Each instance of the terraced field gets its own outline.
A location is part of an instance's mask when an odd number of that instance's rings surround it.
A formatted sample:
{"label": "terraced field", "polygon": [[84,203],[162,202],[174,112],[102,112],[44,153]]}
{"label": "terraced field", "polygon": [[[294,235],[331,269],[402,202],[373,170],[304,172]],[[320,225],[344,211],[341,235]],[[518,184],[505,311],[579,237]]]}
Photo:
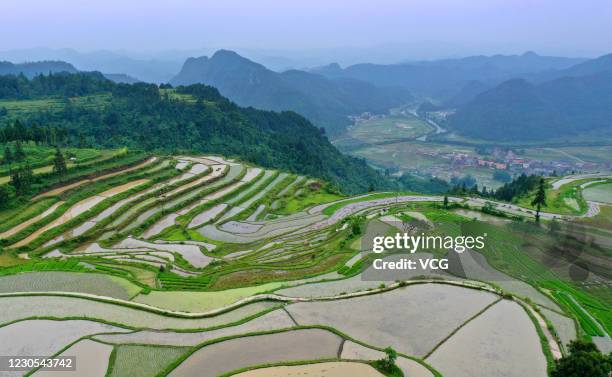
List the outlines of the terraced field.
{"label": "terraced field", "polygon": [[[336,374],[381,375],[371,364],[382,357],[382,349],[390,345],[400,353],[397,365],[409,376],[471,375],[545,376],[550,363],[565,352],[564,345],[573,338],[590,336],[605,344],[609,339],[609,287],[596,268],[582,286],[569,280],[570,275],[560,267],[548,272],[542,264],[542,250],[524,247],[525,230],[509,219],[479,213],[482,201],[466,198],[449,198],[454,211],[441,205],[442,197],[397,193],[376,193],[346,198],[325,183],[288,172],[271,170],[218,156],[157,156],[142,156],[91,175],[87,171],[64,184],[46,188],[20,207],[18,221],[10,219],[14,209],[0,212],[0,245],[0,306],[11,309],[0,311],[0,340],[8,339],[21,331],[40,331],[51,335],[32,345],[25,337],[17,343],[1,342],[4,354],[13,356],[24,350],[37,355],[74,354],[92,362],[91,376],[171,376],[236,374],[252,376],[280,373],[319,373],[321,367]],[[372,225],[386,235],[405,228],[416,234],[468,234],[474,224],[481,224],[495,241],[481,252],[471,251],[455,256],[454,250],[436,249],[412,255],[418,258],[447,258],[462,268],[445,271],[421,270],[394,278],[367,279],[375,255],[361,245]],[[544,246],[552,238],[547,231],[528,235]],[[529,221],[529,212],[499,205],[510,217],[519,214]],[[523,367],[498,371],[498,358]],[[472,360],[471,364],[456,370],[458,358]],[[386,261],[398,260],[403,254],[383,255]]]}

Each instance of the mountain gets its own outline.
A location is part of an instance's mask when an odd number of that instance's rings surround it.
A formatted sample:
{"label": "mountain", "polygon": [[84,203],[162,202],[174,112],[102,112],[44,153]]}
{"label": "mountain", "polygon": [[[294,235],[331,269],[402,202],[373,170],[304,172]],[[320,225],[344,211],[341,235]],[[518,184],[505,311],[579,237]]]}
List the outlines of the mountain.
{"label": "mountain", "polygon": [[16,64],[6,61],[0,61],[0,75],[17,75],[22,74],[29,78],[33,77],[40,74],[45,74],[61,72],[76,73],[77,69],[70,64],[62,61],[45,61]]}
{"label": "mountain", "polygon": [[132,57],[124,53],[103,50],[88,52],[81,52],[66,48],[61,49],[39,48],[15,50],[0,51],[0,59],[17,62],[48,60],[61,60],[71,64],[80,71],[93,71],[122,73],[146,82],[159,83],[166,83],[178,72],[184,59],[180,60],[173,57]]}
{"label": "mountain", "polygon": [[593,75],[606,72],[612,72],[612,54],[607,54],[594,59],[591,59],[562,70],[543,73],[529,77],[532,81],[539,82],[543,82],[564,77],[577,77]]}
{"label": "mountain", "polygon": [[[0,76],[5,75],[17,75],[22,74],[30,79],[37,75],[43,74],[44,75],[51,73],[74,73],[79,72],[74,66],[69,63],[62,61],[45,61],[22,63],[16,64],[5,61],[0,62]],[[119,83],[135,83],[141,81],[128,75],[119,73],[120,74],[102,74],[107,78],[112,81]]]}
{"label": "mountain", "polygon": [[348,78],[329,79],[321,75],[295,70],[279,73],[272,71],[261,65],[245,58],[232,51],[219,50],[211,57],[188,58],[178,75],[171,80],[172,85],[186,85],[196,83],[202,83],[216,87],[225,96],[243,106],[251,106],[262,109],[279,111],[292,110],[308,118],[316,125],[324,128],[331,134],[341,133],[350,122],[348,116],[362,113],[366,111],[380,113],[411,100],[412,96],[407,90],[395,87],[380,88],[368,83]]}
{"label": "mountain", "polygon": [[0,139],[29,133],[35,136],[47,129],[48,134],[67,134],[70,145],[78,145],[85,142],[95,147],[110,148],[126,146],[132,149],[159,150],[169,152],[182,152],[217,153],[242,159],[262,166],[282,169],[325,179],[340,187],[347,192],[363,192],[372,187],[383,189],[388,188],[386,180],[361,160],[341,154],[316,127],[303,117],[293,112],[274,112],[240,107],[221,95],[216,88],[200,84],[160,89],[156,84],[117,84],[95,73],[57,74],[38,76],[31,80],[21,76],[0,76],[0,98],[12,101],[63,97],[71,100],[54,102],[50,108],[28,107],[17,113],[9,112],[0,117]]}
{"label": "mountain", "polygon": [[390,65],[370,64],[358,64],[349,66],[343,69],[335,64],[317,68],[312,71],[330,78],[346,77],[366,81],[379,86],[399,85],[419,95],[435,97],[442,100],[446,100],[457,94],[465,85],[469,81],[475,80],[491,86],[511,78],[520,77],[527,74],[539,73],[547,71],[564,69],[584,61],[583,59],[541,56],[531,51],[521,55],[509,55],[475,56],[458,59],[449,59],[429,61],[411,62]]}
{"label": "mountain", "polygon": [[478,95],[449,118],[448,124],[450,128],[464,135],[481,139],[504,141],[537,140],[590,135],[612,136],[612,71],[604,71],[593,75],[578,77],[564,77],[535,85],[523,79],[510,80]]}

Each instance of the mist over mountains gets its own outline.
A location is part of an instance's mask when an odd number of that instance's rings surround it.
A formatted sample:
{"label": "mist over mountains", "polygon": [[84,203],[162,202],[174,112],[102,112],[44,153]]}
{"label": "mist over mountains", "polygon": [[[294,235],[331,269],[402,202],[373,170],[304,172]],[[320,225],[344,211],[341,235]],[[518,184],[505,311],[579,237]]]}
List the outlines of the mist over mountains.
{"label": "mist over mountains", "polygon": [[459,91],[467,82],[476,80],[485,83],[498,83],[504,80],[522,76],[567,68],[584,61],[585,59],[541,56],[530,51],[521,55],[474,56],[458,59],[450,59],[405,63],[388,65],[372,64],[357,64],[342,68],[337,64],[332,64],[311,70],[330,78],[351,78],[366,81],[379,86],[397,85],[404,87],[418,95],[439,98],[448,98]]}
{"label": "mist over mountains", "polygon": [[127,54],[104,50],[89,52],[81,52],[71,49],[32,48],[28,49],[4,51],[0,52],[0,60],[5,60],[17,63],[54,60],[67,62],[80,71],[97,71],[109,74],[121,74],[129,76],[138,81],[157,83],[168,82],[173,75],[179,70],[186,56],[153,58],[149,57],[132,57]]}
{"label": "mist over mountains", "polygon": [[[350,116],[365,112],[385,113],[391,108],[409,103],[431,101],[435,108],[456,110],[447,120],[448,129],[465,136],[501,141],[547,139],[584,133],[604,135],[610,127],[612,88],[611,84],[612,54],[593,59],[544,56],[529,52],[519,55],[474,56],[465,58],[383,64],[362,63],[343,67],[335,63],[304,70],[292,69],[278,72],[231,51],[221,49],[210,56],[185,57],[189,52],[171,52],[155,57],[130,57],[112,52],[79,53],[73,50],[32,49],[0,53],[0,59],[8,55],[16,61],[30,61],[39,56],[64,57],[67,61],[55,60],[19,63],[0,62],[0,75],[23,73],[27,77],[54,72],[102,71],[107,78],[119,83],[152,82],[169,82],[175,85],[206,84],[216,87],[225,96],[239,105],[274,111],[291,110],[305,116],[318,127],[323,128],[332,136],[342,134],[351,123]],[[292,59],[267,56],[278,67],[300,64]]]}

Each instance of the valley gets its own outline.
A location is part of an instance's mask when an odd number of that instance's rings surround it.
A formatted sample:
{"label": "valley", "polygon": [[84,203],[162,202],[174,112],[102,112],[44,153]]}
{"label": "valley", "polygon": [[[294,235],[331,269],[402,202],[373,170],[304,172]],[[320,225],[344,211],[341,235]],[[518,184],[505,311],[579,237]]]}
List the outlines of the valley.
{"label": "valley", "polygon": [[609,156],[612,152],[612,145],[596,143],[590,146],[588,141],[585,146],[559,145],[547,146],[545,142],[540,145],[536,143],[493,143],[477,139],[460,138],[461,142],[457,142],[457,137],[439,126],[434,119],[445,117],[438,112],[417,116],[416,111],[403,108],[394,108],[386,115],[374,115],[366,113],[354,118],[355,124],[347,129],[346,134],[332,139],[333,144],[344,152],[364,159],[374,167],[391,175],[399,176],[409,174],[425,178],[439,178],[449,182],[471,176],[477,185],[489,189],[496,189],[506,183],[510,177],[526,174],[562,175],[577,172],[589,173],[604,172],[612,172]]}
{"label": "valley", "polygon": [[[487,55],[465,55],[447,47],[436,59],[422,59],[389,44],[385,54],[402,57],[392,61],[347,48],[303,50],[299,59],[289,59],[273,49],[200,49],[154,52],[39,49],[0,52],[15,62],[0,62],[0,306],[0,376],[137,377],[193,376],[518,377],[608,377],[612,347],[612,160],[611,134],[612,54],[552,56],[503,48]],[[174,31],[215,26],[211,33],[183,33],[183,39],[198,38],[198,44],[259,32],[250,26],[275,15],[263,6],[246,5],[216,26],[208,12],[193,12],[180,27],[148,28],[164,33],[155,41],[161,45]],[[355,26],[336,22],[328,33],[321,13],[314,29],[305,8],[270,24],[284,29],[273,33],[297,49],[293,28],[307,20],[309,39],[322,32],[332,45],[339,29]],[[130,27],[150,19],[170,25],[179,6],[145,19],[158,4],[148,3],[135,14],[129,6],[112,15],[113,25],[129,15]],[[75,358],[75,370],[56,372],[39,366],[5,367],[7,358]],[[357,17],[352,5],[340,8],[343,17]],[[385,8],[375,3],[367,22]],[[318,54],[345,59],[320,61]],[[96,36],[87,45],[105,42]]]}

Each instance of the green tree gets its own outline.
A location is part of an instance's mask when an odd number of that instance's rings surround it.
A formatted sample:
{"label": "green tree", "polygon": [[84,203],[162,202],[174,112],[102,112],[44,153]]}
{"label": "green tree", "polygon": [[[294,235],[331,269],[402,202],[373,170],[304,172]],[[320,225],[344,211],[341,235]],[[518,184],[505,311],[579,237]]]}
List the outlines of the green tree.
{"label": "green tree", "polygon": [[360,235],[361,233],[361,227],[359,221],[355,221],[352,223],[351,230],[352,234],[355,235]]}
{"label": "green tree", "polygon": [[15,146],[14,159],[16,161],[23,161],[26,157],[26,156],[25,152],[24,152],[20,141],[17,141]]}
{"label": "green tree", "polygon": [[601,353],[593,343],[579,340],[570,342],[569,347],[570,354],[555,362],[555,366],[550,377],[609,377],[612,373],[612,354],[605,355]]}
{"label": "green tree", "polygon": [[5,208],[8,204],[10,199],[10,195],[8,187],[5,185],[1,185],[0,188],[0,209]]}
{"label": "green tree", "polygon": [[65,160],[63,155],[59,147],[56,147],[55,158],[54,156],[53,165],[53,172],[61,177],[65,176],[67,172],[67,168]]}
{"label": "green tree", "polygon": [[26,163],[22,165],[17,169],[11,172],[11,184],[14,188],[18,196],[22,196],[30,191],[33,175],[30,165]]}
{"label": "green tree", "polygon": [[537,191],[535,196],[532,202],[531,201],[531,205],[536,206],[536,214],[535,218],[537,223],[539,223],[540,219],[540,215],[541,207],[546,206],[546,198],[545,183],[543,178],[540,178],[540,179]]}
{"label": "green tree", "polygon": [[382,359],[376,361],[375,366],[380,370],[391,376],[404,376],[400,368],[396,366],[396,361],[398,356],[396,351],[392,347],[388,347],[383,350],[386,355],[386,357]]}
{"label": "green tree", "polygon": [[79,133],[79,148],[85,148],[86,146],[86,142],[85,135],[81,133]]}
{"label": "green tree", "polygon": [[8,145],[5,148],[3,158],[3,163],[6,164],[11,164],[13,161],[13,155]]}

